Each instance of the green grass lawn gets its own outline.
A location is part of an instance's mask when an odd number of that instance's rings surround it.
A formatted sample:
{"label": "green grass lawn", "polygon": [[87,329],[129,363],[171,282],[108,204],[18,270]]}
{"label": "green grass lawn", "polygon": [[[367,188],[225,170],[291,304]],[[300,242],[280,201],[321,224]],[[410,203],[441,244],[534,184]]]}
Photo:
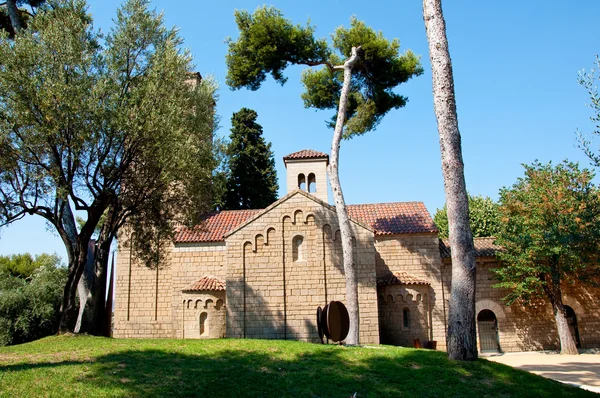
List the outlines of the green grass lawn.
{"label": "green grass lawn", "polygon": [[247,397],[348,397],[356,393],[356,397],[400,397],[521,396],[525,397],[580,396],[595,397],[592,393],[482,359],[471,363],[449,361],[443,352],[386,346],[368,347],[346,347],[287,341],[222,339],[201,341],[128,339],[112,339],[82,336],[48,338],[18,346],[0,348],[0,397],[92,397],[103,396],[126,397]]}

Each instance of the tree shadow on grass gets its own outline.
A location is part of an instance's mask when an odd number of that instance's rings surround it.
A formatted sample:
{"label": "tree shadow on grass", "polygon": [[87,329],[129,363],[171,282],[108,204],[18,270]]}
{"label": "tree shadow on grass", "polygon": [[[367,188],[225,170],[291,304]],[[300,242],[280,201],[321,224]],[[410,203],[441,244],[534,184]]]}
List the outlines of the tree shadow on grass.
{"label": "tree shadow on grass", "polygon": [[21,372],[30,372],[43,377],[62,377],[61,382],[54,387],[51,396],[71,396],[77,391],[86,391],[89,396],[164,397],[348,397],[355,393],[359,397],[421,396],[425,397],[464,396],[557,396],[586,396],[587,392],[485,360],[467,363],[449,361],[444,353],[424,350],[400,350],[372,348],[348,348],[333,346],[308,346],[301,343],[285,345],[263,341],[250,347],[235,343],[220,349],[211,349],[211,346],[183,346],[177,351],[156,349],[138,350],[130,349],[80,361],[46,362],[0,366],[0,374],[8,375],[3,382],[11,383],[10,377]]}

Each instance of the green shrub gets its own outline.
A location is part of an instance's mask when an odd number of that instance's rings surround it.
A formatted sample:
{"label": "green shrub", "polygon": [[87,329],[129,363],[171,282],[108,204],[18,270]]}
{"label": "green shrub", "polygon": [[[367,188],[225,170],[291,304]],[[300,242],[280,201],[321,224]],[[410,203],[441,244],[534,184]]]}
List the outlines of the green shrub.
{"label": "green shrub", "polygon": [[50,262],[40,262],[38,266],[32,268],[29,276],[15,275],[5,268],[0,268],[0,346],[23,343],[56,333],[58,327],[60,303],[67,276],[67,270],[59,265],[60,260],[56,257],[59,261]]}

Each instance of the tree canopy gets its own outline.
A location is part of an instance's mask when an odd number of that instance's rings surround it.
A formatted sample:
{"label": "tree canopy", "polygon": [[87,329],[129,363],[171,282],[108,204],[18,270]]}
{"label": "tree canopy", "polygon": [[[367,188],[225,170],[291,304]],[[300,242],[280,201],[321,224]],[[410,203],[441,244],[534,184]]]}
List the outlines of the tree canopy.
{"label": "tree canopy", "polygon": [[588,157],[592,163],[596,168],[600,167],[600,154],[597,149],[592,147],[594,139],[600,136],[600,94],[598,90],[598,84],[600,80],[600,57],[596,55],[595,67],[587,71],[583,70],[579,72],[578,82],[588,93],[590,102],[586,105],[593,111],[590,120],[594,126],[589,136],[581,131],[577,131],[577,135],[580,147]]}
{"label": "tree canopy", "polygon": [[562,285],[577,282],[599,283],[600,263],[598,255],[600,247],[600,198],[598,190],[592,183],[593,173],[586,169],[580,169],[577,164],[566,161],[558,165],[535,163],[525,166],[525,176],[520,178],[512,187],[500,189],[500,228],[496,242],[505,249],[499,254],[503,266],[494,270],[499,281],[495,286],[510,290],[504,301],[510,304],[517,300],[528,301],[536,297],[544,296],[549,299],[553,307],[561,340],[561,348],[569,350],[569,345],[575,346],[572,340],[567,342],[568,331],[562,330],[560,322],[565,322],[561,291]]}
{"label": "tree canopy", "polygon": [[[0,33],[0,226],[15,222],[27,215],[40,215],[53,226],[67,248],[69,273],[63,298],[61,330],[72,331],[74,326],[75,291],[87,259],[88,241],[105,215],[99,240],[110,241],[128,220],[131,232],[137,236],[132,247],[147,264],[156,264],[160,257],[157,243],[172,236],[176,223],[193,224],[210,205],[210,178],[214,162],[212,155],[212,135],[216,86],[209,80],[200,81],[200,75],[193,73],[190,54],[180,49],[182,42],[176,30],[164,28],[162,16],[149,9],[147,0],[129,0],[118,10],[115,25],[106,36],[94,29],[84,1],[56,0],[49,6],[43,6],[15,41],[9,41],[7,33]],[[82,212],[85,222],[78,231],[74,215],[75,211]]]}
{"label": "tree canopy", "polygon": [[[302,98],[305,106],[323,110],[334,109],[337,113],[343,82],[343,70],[338,66],[351,56],[352,47],[360,47],[361,62],[353,71],[344,126],[344,138],[373,130],[389,110],[406,106],[407,98],[394,92],[394,88],[423,72],[419,57],[409,50],[400,56],[400,43],[398,39],[389,40],[356,18],[351,18],[350,28],[338,27],[333,34],[331,46],[325,39],[315,39],[315,27],[308,23],[304,26],[296,25],[285,19],[279,10],[267,6],[256,9],[252,15],[247,11],[235,11],[235,17],[240,33],[238,40],[228,40],[229,49],[226,60],[228,71],[226,83],[234,89],[245,88],[257,90],[269,74],[282,85],[288,80],[282,73],[288,65],[325,66],[319,69],[306,69],[302,74],[302,82],[305,88]],[[333,129],[337,117],[336,113],[327,124]]]}
{"label": "tree canopy", "polygon": [[[9,35],[9,37],[14,38],[15,34],[20,30],[27,27],[30,18],[34,16],[38,7],[47,2],[44,0],[6,0],[4,4],[0,4],[0,30],[6,31]],[[29,7],[29,10],[27,10],[25,6]]]}
{"label": "tree canopy", "polygon": [[[497,235],[499,227],[499,216],[498,209],[499,205],[490,198],[479,195],[475,196],[468,194],[469,216],[469,221],[472,233],[474,237],[490,237]],[[448,222],[447,207],[445,204],[444,207],[437,210],[434,216],[434,221],[438,228],[440,238],[448,238]]]}
{"label": "tree canopy", "polygon": [[59,256],[55,254],[44,254],[36,255],[35,258],[29,253],[22,254],[16,254],[8,256],[0,256],[0,273],[5,273],[15,277],[23,278],[25,279],[31,277],[35,270],[45,266],[49,266],[55,268],[61,266],[61,260]]}
{"label": "tree canopy", "polygon": [[261,125],[256,122],[257,114],[254,110],[243,108],[232,115],[232,127],[230,137],[230,142],[227,149],[228,164],[227,189],[225,193],[224,209],[259,209],[264,208],[276,201],[278,188],[274,157],[271,148],[271,143],[267,143],[262,135],[263,130]]}

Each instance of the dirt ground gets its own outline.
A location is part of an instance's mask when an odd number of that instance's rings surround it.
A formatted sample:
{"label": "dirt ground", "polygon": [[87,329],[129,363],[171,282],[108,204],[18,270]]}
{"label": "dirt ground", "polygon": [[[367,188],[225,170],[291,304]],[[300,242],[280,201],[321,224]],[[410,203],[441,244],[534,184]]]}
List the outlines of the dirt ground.
{"label": "dirt ground", "polygon": [[561,355],[556,352],[535,352],[511,353],[487,356],[485,358],[492,361],[505,364],[510,366],[562,382],[578,386],[594,392],[600,393],[600,354],[597,350],[591,351],[582,351],[580,355]]}

